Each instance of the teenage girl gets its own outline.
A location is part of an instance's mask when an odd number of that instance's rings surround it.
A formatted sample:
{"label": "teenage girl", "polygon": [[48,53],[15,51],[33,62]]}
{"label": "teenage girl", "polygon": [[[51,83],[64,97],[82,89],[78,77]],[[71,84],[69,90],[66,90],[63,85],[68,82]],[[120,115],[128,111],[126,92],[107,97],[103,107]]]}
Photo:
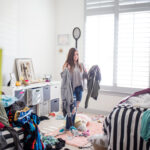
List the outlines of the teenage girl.
{"label": "teenage girl", "polygon": [[[78,108],[82,98],[83,86],[83,80],[85,75],[86,77],[86,73],[87,74],[85,69],[83,65],[79,61],[79,55],[77,49],[73,48],[72,47],[69,51],[67,58],[63,66],[63,69],[68,68],[70,72],[71,82],[73,91],[73,95],[75,98],[75,106]],[[72,113],[74,113],[75,109],[74,108]]]}

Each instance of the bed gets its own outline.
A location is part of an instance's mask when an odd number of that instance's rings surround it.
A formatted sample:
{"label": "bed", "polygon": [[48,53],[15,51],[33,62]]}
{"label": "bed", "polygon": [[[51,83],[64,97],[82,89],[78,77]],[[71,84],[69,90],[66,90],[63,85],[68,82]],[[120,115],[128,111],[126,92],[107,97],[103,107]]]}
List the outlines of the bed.
{"label": "bed", "polygon": [[[150,108],[150,89],[146,89],[141,91],[140,91],[133,94],[119,103],[107,117],[105,118],[103,126],[104,135],[106,135],[108,140],[108,150],[150,150],[150,141],[146,141],[141,138],[140,133],[141,125],[141,121],[143,113],[144,112],[149,108]],[[143,100],[143,96],[145,95],[147,94],[146,100]]]}

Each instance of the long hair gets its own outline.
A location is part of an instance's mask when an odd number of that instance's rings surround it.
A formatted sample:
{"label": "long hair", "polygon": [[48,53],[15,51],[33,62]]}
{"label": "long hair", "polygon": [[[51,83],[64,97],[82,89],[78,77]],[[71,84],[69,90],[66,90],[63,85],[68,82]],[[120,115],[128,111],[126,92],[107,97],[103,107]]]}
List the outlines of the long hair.
{"label": "long hair", "polygon": [[[67,64],[69,64],[71,68],[70,67],[71,70],[69,71],[73,71],[73,70],[75,66],[74,59],[74,55],[77,50],[74,48],[70,48],[69,52],[68,53],[67,58],[64,65]],[[77,65],[80,69],[81,72],[82,70],[82,68],[79,62],[79,58],[78,57],[77,64]]]}

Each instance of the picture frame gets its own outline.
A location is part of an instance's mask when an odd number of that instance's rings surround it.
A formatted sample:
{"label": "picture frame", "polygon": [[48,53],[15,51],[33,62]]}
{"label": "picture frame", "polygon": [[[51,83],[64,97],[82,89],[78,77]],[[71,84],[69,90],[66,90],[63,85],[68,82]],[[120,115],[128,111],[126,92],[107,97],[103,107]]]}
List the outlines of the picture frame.
{"label": "picture frame", "polygon": [[62,46],[63,45],[69,45],[70,41],[70,39],[69,34],[60,34],[58,35],[57,36],[57,44]]}
{"label": "picture frame", "polygon": [[27,81],[32,82],[36,80],[33,66],[32,59],[30,58],[17,58],[16,60],[15,58],[17,71],[18,72],[18,76],[19,80],[23,79],[24,80],[29,80]]}

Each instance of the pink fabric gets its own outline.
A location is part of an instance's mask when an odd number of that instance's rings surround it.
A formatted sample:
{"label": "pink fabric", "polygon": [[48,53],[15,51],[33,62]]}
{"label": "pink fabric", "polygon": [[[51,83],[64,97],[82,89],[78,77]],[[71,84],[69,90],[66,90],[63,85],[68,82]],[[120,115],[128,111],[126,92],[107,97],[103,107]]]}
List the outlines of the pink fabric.
{"label": "pink fabric", "polygon": [[0,129],[3,128],[4,128],[4,126],[0,121]]}
{"label": "pink fabric", "polygon": [[[89,131],[90,136],[86,137],[81,136],[75,137],[74,138],[72,134],[69,130],[67,133],[57,136],[57,138],[61,138],[65,140],[66,142],[66,144],[71,145],[77,147],[81,146],[85,146],[88,142],[87,138],[93,135],[103,133],[102,129],[103,125],[102,123],[92,122],[90,122],[88,126],[87,127],[87,128]],[[46,135],[50,135],[52,136],[57,135],[55,134],[60,132],[58,131],[56,131],[54,132]],[[70,137],[71,139],[68,138]]]}

